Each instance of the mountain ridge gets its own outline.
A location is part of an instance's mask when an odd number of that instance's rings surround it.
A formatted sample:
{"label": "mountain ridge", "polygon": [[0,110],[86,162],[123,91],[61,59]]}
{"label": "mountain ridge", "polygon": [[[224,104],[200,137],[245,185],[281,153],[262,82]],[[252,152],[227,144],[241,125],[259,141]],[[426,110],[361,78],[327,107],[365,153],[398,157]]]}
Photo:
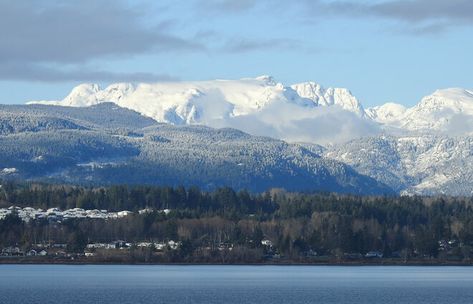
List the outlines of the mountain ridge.
{"label": "mountain ridge", "polygon": [[[455,88],[439,90],[424,98],[415,106],[408,108],[393,102],[365,109],[362,104],[347,88],[324,88],[319,84],[310,81],[287,86],[277,81],[272,76],[261,76],[256,78],[245,78],[238,80],[228,80],[146,83],[113,83],[102,90],[98,84],[83,84],[76,87],[61,101],[33,101],[28,104],[44,104],[79,107],[90,106],[105,102],[112,102],[122,107],[138,112],[159,122],[177,125],[190,124],[207,125],[213,127],[234,127],[256,135],[266,135],[294,142],[300,141],[302,138],[292,138],[294,134],[298,134],[312,142],[326,144],[326,139],[315,136],[313,131],[307,128],[320,128],[321,122],[337,121],[327,130],[336,130],[327,138],[350,140],[364,135],[368,136],[396,131],[405,133],[420,132],[450,132],[454,129],[456,135],[473,133],[473,94],[471,90]],[[454,121],[460,119],[468,119],[467,127],[460,128]],[[291,127],[296,127],[293,132],[285,131]],[[278,117],[278,121],[273,121],[272,117]]]}
{"label": "mountain ridge", "polygon": [[[164,84],[114,84],[103,90],[94,85],[81,86],[72,98],[52,103],[66,106],[72,100],[74,105],[92,104],[99,105],[105,99],[115,99],[117,104],[124,103],[145,117],[162,117],[161,121],[178,126],[204,126],[239,129],[254,135],[281,139],[291,142],[324,159],[346,164],[360,174],[387,185],[398,193],[428,195],[446,194],[455,195],[473,195],[473,158],[473,94],[471,90],[455,88],[438,90],[422,99],[418,104],[410,108],[394,103],[387,103],[381,106],[364,109],[362,104],[347,89],[326,89],[314,82],[285,86],[268,75],[254,79],[246,78],[238,81],[224,80],[201,82]],[[156,110],[155,104],[167,105],[171,111],[165,113],[161,109]],[[172,96],[174,100],[166,100],[165,96]],[[156,134],[158,142],[164,137]],[[54,122],[61,126],[64,122]]]}
{"label": "mountain ridge", "polygon": [[[292,191],[316,191],[361,194],[395,194],[390,188],[369,177],[359,174],[351,167],[332,159],[326,159],[315,150],[267,137],[257,137],[232,128],[216,129],[205,126],[161,124],[130,110],[119,107],[112,103],[105,103],[93,106],[78,108],[41,105],[19,106],[0,106],[0,113],[0,144],[0,178],[6,178],[87,184],[142,184],[198,186],[204,189],[213,189],[224,186],[260,192],[273,188],[282,188]],[[38,127],[38,117],[48,120],[54,119],[65,123]]]}

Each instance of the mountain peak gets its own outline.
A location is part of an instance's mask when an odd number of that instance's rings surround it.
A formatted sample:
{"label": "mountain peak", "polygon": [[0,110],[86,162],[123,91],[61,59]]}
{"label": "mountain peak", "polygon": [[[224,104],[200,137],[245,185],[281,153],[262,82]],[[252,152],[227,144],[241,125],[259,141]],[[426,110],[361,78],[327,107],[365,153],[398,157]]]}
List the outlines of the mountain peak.
{"label": "mountain peak", "polygon": [[239,80],[226,80],[143,84],[120,83],[112,84],[103,90],[96,84],[83,84],[75,87],[67,97],[61,101],[31,102],[38,103],[80,107],[93,105],[103,102],[113,102],[120,106],[133,110],[162,122],[175,124],[190,123],[203,123],[256,113],[269,106],[278,103],[295,105],[304,108],[312,108],[316,106],[338,106],[345,110],[353,112],[362,117],[364,113],[362,106],[354,96],[346,89],[330,89],[326,90],[314,82],[286,87],[267,74],[254,78],[246,78]]}
{"label": "mountain peak", "polygon": [[[473,116],[473,94],[468,90],[457,88],[451,88],[436,91],[432,94],[423,98],[417,105],[407,110],[402,119],[403,120],[402,127],[407,130],[416,131],[420,130],[430,132],[434,130],[441,131],[447,131],[453,134],[459,130],[458,120],[465,120],[465,116]],[[460,129],[467,133],[473,126],[468,121],[464,121],[463,125]]]}
{"label": "mountain peak", "polygon": [[419,111],[424,113],[428,113],[442,111],[452,111],[456,113],[460,113],[467,112],[473,114],[473,96],[472,92],[464,89],[458,88],[451,88],[445,89],[437,90],[432,94],[423,98],[419,104],[413,107],[413,111]]}
{"label": "mountain peak", "polygon": [[473,93],[467,90],[459,88],[450,88],[444,89],[437,90],[432,94],[423,98],[421,102],[419,103],[419,107],[427,107],[431,110],[446,108],[453,108],[461,111],[463,106],[473,106]]}
{"label": "mountain peak", "polygon": [[404,114],[408,110],[405,106],[395,103],[389,102],[383,105],[370,108],[369,107],[366,111],[367,116],[377,122],[383,124],[397,122]]}
{"label": "mountain peak", "polygon": [[78,107],[95,105],[99,102],[96,97],[96,94],[102,90],[98,84],[88,83],[84,83],[86,84],[81,84],[75,87],[67,97],[63,101],[63,105],[68,106],[73,106]]}
{"label": "mountain peak", "polygon": [[[289,133],[300,141],[299,134],[313,134],[314,129],[338,130],[343,138],[342,130],[353,130],[354,134],[366,134],[380,131],[379,127],[391,130],[432,132],[430,130],[442,130],[448,132],[454,127],[458,129],[459,114],[471,116],[471,127],[464,128],[473,131],[473,91],[456,88],[438,90],[426,97],[417,105],[408,109],[399,104],[391,103],[365,110],[360,102],[347,88],[326,88],[315,82],[305,82],[286,87],[267,74],[254,78],[245,78],[238,80],[230,80],[148,83],[135,84],[127,83],[112,84],[102,90],[97,84],[83,84],[74,88],[68,96],[61,101],[31,102],[76,107],[92,106],[104,102],[112,102],[122,107],[136,111],[159,122],[175,124],[200,124],[217,127],[238,127],[248,132],[288,139],[284,134]],[[333,111],[324,111],[320,107],[332,107]],[[353,113],[362,120],[358,120],[349,113]],[[331,122],[337,127],[326,127]],[[333,115],[330,119],[325,115]]]}
{"label": "mountain peak", "polygon": [[361,117],[365,115],[363,107],[356,97],[353,96],[351,92],[347,89],[343,88],[331,88],[325,89],[320,85],[314,82],[305,82],[303,83],[295,84],[291,86],[301,97],[306,98],[311,100],[318,106],[331,106],[335,105],[340,107],[343,109],[354,113]]}
{"label": "mountain peak", "polygon": [[276,85],[277,83],[277,82],[273,76],[267,75],[262,75],[255,78],[255,79],[264,83],[267,85]]}

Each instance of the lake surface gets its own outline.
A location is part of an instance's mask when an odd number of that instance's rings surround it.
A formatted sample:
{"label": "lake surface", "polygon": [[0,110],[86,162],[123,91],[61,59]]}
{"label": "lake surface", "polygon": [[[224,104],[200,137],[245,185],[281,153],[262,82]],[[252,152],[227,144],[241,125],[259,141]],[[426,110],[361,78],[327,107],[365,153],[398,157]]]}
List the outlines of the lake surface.
{"label": "lake surface", "polygon": [[404,267],[400,266],[384,267],[286,266],[118,266],[26,265],[0,265],[0,303],[134,303],[256,303],[260,304],[289,303],[447,303],[473,303],[473,267]]}

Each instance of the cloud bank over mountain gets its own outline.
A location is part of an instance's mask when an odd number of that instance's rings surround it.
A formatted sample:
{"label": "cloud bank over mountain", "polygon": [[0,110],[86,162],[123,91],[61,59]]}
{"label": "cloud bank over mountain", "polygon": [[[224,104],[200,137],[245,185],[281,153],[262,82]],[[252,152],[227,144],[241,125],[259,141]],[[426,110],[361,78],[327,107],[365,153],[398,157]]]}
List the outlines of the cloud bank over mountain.
{"label": "cloud bank over mountain", "polygon": [[189,124],[198,124],[220,128],[229,127],[239,129],[251,134],[283,139],[290,142],[310,142],[323,143],[342,142],[354,138],[379,134],[381,130],[378,124],[366,118],[365,111],[357,99],[347,89],[325,89],[314,83],[303,83],[288,87],[268,76],[262,76],[253,79],[204,81],[198,82],[166,82],[150,84],[132,84],[128,83],[112,84],[103,90],[96,84],[85,84],[75,87],[63,101],[39,101],[31,103],[38,103],[77,107],[94,105],[105,102],[113,102],[120,106],[136,111],[157,121],[176,125]]}
{"label": "cloud bank over mountain", "polygon": [[392,103],[366,109],[348,89],[334,88],[326,89],[314,82],[309,82],[286,86],[268,75],[255,78],[246,78],[238,80],[222,80],[189,82],[131,83],[117,83],[102,89],[97,84],[85,84],[75,87],[67,97],[59,101],[32,101],[36,103],[77,107],[89,106],[111,101],[122,107],[136,111],[159,122],[168,123],[175,125],[203,125],[220,128],[229,127],[239,129],[251,134],[267,136],[293,142],[306,142],[322,144],[341,143],[358,138],[386,134],[392,135],[421,134],[467,135],[473,132],[473,92],[465,89],[449,89],[439,90],[422,99],[420,103],[411,108]]}
{"label": "cloud bank over mountain", "polygon": [[[217,128],[217,132],[242,133],[229,128],[242,130],[254,135],[261,135],[276,138],[295,143],[310,155],[347,164],[359,173],[390,187],[397,193],[406,194],[435,195],[439,194],[456,195],[471,195],[473,191],[473,90],[454,88],[438,90],[422,99],[417,105],[409,108],[393,103],[366,109],[348,89],[336,88],[324,88],[313,81],[286,86],[268,75],[255,78],[190,82],[130,83],[113,84],[103,89],[95,84],[83,84],[74,88],[63,100],[31,102],[61,107],[48,107],[49,111],[74,111],[78,113],[86,112],[101,105],[108,105],[112,102],[121,107],[133,110],[141,114],[136,116],[166,124],[157,124],[163,127],[200,130],[202,125]],[[35,117],[30,128],[40,128],[55,126],[78,129],[78,125],[73,121],[69,122],[59,119],[46,125]],[[113,115],[101,112],[103,122]],[[16,122],[14,129],[23,130],[25,126]],[[279,151],[275,148],[264,152],[271,155]],[[292,160],[294,150],[285,156]],[[211,145],[221,144],[217,138]],[[108,111],[112,111],[114,107],[107,106]],[[252,146],[257,151],[263,148]],[[181,146],[174,146],[178,151]],[[297,165],[304,166],[303,161]],[[13,129],[7,126],[5,130]]]}
{"label": "cloud bank over mountain", "polygon": [[340,108],[338,106],[326,107],[305,108],[292,104],[279,102],[268,106],[258,112],[247,115],[238,116],[225,120],[210,122],[209,126],[216,127],[230,127],[242,130],[251,134],[265,136],[282,139],[291,142],[308,142],[312,143],[325,144],[337,142],[345,142],[354,138],[379,134],[381,130],[378,125],[360,117],[354,113]]}

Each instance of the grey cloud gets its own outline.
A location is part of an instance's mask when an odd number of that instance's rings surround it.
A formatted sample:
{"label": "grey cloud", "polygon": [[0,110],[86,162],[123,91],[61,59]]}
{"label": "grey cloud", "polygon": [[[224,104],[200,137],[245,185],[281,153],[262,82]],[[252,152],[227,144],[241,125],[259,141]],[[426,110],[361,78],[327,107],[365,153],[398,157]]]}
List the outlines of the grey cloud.
{"label": "grey cloud", "polygon": [[126,6],[123,2],[107,0],[101,1],[86,0],[76,1],[58,1],[54,0],[38,1],[28,1],[2,0],[0,4],[0,55],[0,61],[43,62],[63,62],[70,63],[81,62],[105,56],[131,55],[154,51],[183,50],[202,48],[197,44],[161,31],[159,27],[152,28],[146,27],[140,23],[140,11]]}
{"label": "grey cloud", "polygon": [[403,22],[409,26],[404,32],[414,34],[429,34],[443,31],[453,26],[466,25],[473,25],[473,1],[467,0],[395,0],[379,2],[331,1],[315,1],[305,0],[306,5],[310,7],[312,12],[317,12],[320,14],[339,15],[357,17],[374,17]]}
{"label": "grey cloud", "polygon": [[245,12],[250,10],[257,6],[264,7],[265,11],[271,10],[276,11],[295,11],[306,16],[314,23],[314,16],[337,16],[365,18],[368,17],[374,17],[397,21],[405,22],[410,28],[404,32],[415,34],[432,33],[442,31],[454,26],[473,24],[473,1],[469,0],[385,0],[381,1],[377,0],[360,1],[356,0],[302,0],[295,2],[290,2],[279,0],[198,0],[199,5],[202,7],[228,13],[235,12]]}
{"label": "grey cloud", "polygon": [[0,80],[14,80],[27,81],[50,82],[78,81],[91,82],[99,82],[103,81],[108,82],[144,82],[167,81],[178,80],[174,77],[166,74],[142,73],[125,73],[87,69],[83,68],[63,69],[50,67],[36,64],[28,64],[7,63],[3,64],[0,64]]}
{"label": "grey cloud", "polygon": [[266,50],[275,49],[291,49],[299,46],[300,42],[290,39],[263,39],[259,40],[243,39],[232,39],[227,41],[222,50],[232,53],[242,53],[246,52]]}
{"label": "grey cloud", "polygon": [[473,14],[473,2],[470,0],[427,0],[403,1],[397,0],[369,6],[370,11],[379,15],[411,22],[419,22],[435,20],[449,20],[453,22],[464,22],[473,23],[473,19],[471,17]]}
{"label": "grey cloud", "polygon": [[254,7],[259,1],[253,0],[199,0],[197,3],[199,7],[200,7],[206,10],[210,10],[230,12],[230,13],[235,12],[239,12],[246,11]]}
{"label": "grey cloud", "polygon": [[451,27],[452,27],[452,24],[443,22],[439,22],[437,23],[422,25],[418,25],[411,27],[400,29],[399,28],[398,32],[403,33],[407,33],[407,34],[420,36],[427,35],[433,35],[438,34],[447,30]]}
{"label": "grey cloud", "polygon": [[21,1],[13,0],[1,0],[0,5],[0,79],[5,80],[49,81],[53,82],[74,80],[81,81],[147,81],[166,80],[172,78],[166,75],[158,75],[150,73],[121,73],[99,70],[95,71],[83,68],[88,62],[102,59],[128,57],[148,53],[204,50],[206,48],[192,39],[186,39],[170,34],[171,20],[153,20],[157,23],[147,25],[143,23],[146,13],[144,7],[138,8],[123,0],[88,0],[74,1],[46,0],[42,1],[28,0]]}

